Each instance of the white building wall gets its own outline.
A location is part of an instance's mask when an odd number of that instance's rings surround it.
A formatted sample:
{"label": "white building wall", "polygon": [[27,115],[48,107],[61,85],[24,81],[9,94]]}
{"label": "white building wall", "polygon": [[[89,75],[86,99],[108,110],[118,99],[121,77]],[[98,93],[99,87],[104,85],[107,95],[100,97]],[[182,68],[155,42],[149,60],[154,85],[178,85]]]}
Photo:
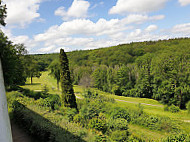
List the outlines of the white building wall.
{"label": "white building wall", "polygon": [[12,142],[12,137],[11,130],[10,121],[8,113],[7,105],[7,101],[5,93],[5,89],[3,76],[3,72],[1,62],[1,58],[0,61],[0,142]]}

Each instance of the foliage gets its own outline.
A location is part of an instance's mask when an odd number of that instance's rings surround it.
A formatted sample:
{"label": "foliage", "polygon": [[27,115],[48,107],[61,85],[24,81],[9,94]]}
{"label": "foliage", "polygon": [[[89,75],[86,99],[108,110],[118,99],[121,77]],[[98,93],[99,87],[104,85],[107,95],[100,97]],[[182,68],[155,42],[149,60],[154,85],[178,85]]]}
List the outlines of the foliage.
{"label": "foliage", "polygon": [[40,70],[40,68],[38,64],[32,57],[33,56],[25,56],[25,60],[26,72],[27,77],[30,77],[31,79],[31,85],[33,83],[32,80],[33,77],[38,77],[38,79],[41,75]]}
{"label": "foliage", "polygon": [[128,124],[127,120],[126,120],[122,118],[119,118],[115,119],[110,119],[109,122],[109,129],[113,130],[111,131],[118,130],[128,130]]}
{"label": "foliage", "polygon": [[168,107],[168,110],[173,113],[176,113],[180,111],[179,107],[176,106],[172,104],[172,105]]}
{"label": "foliage", "polygon": [[190,135],[184,134],[185,133],[182,133],[174,135],[173,134],[169,136],[165,139],[164,138],[163,142],[189,142],[190,140]]}
{"label": "foliage", "polygon": [[62,94],[62,98],[64,106],[68,107],[75,108],[77,109],[76,98],[74,94],[72,83],[71,81],[69,68],[68,61],[67,57],[63,49],[61,49],[60,52],[60,57],[61,73],[61,82]]}
{"label": "foliage", "polygon": [[116,142],[118,142],[127,141],[128,139],[128,132],[124,130],[115,130],[117,131],[113,131],[111,135],[111,139]]}
{"label": "foliage", "polygon": [[53,60],[55,61],[52,61],[48,68],[50,71],[50,75],[52,75],[57,81],[57,89],[59,90],[60,74],[60,62],[57,60]]}
{"label": "foliage", "polygon": [[105,118],[97,117],[93,118],[89,121],[88,127],[89,125],[89,128],[93,128],[97,130],[103,132],[101,133],[105,133],[107,129],[107,123]]}
{"label": "foliage", "polygon": [[48,94],[49,90],[46,84],[45,84],[42,89],[42,94],[45,96],[47,96],[49,93]]}
{"label": "foliage", "polygon": [[7,17],[6,13],[7,14],[6,8],[7,10],[6,5],[2,5],[2,0],[0,0],[0,25],[5,26],[6,25],[5,20],[6,16]]}
{"label": "foliage", "polygon": [[54,110],[59,109],[60,105],[61,106],[60,98],[59,95],[49,95],[48,97],[43,99],[44,98],[40,98],[38,101],[39,106],[43,106],[51,108],[51,110]]}
{"label": "foliage", "polygon": [[190,113],[190,100],[186,105],[189,115]]}
{"label": "foliage", "polygon": [[122,108],[118,107],[117,107],[113,109],[110,116],[111,116],[112,119],[122,118],[128,121],[129,123],[130,119],[130,115],[128,111]]}
{"label": "foliage", "polygon": [[[128,96],[133,97],[139,97],[152,98],[157,100],[161,100],[165,104],[169,105],[173,104],[181,108],[185,108],[185,105],[190,99],[189,95],[190,91],[190,61],[189,63],[190,57],[190,38],[181,38],[180,39],[176,39],[153,41],[142,42],[126,44],[116,46],[107,48],[103,48],[94,50],[80,51],[75,51],[67,53],[68,57],[70,61],[71,73],[71,77],[74,84],[78,84],[82,85],[86,87],[92,86],[101,90],[118,95]],[[49,55],[45,55],[39,56],[35,55],[36,59],[46,59],[46,62],[58,58],[58,54],[51,54]]]}
{"label": "foliage", "polygon": [[26,53],[25,47],[21,44],[15,45],[10,41],[8,39],[1,31],[0,33],[0,56],[2,64],[4,77],[6,87],[10,87],[14,86],[18,84],[24,84],[26,80],[26,73],[24,60],[24,56]]}
{"label": "foliage", "polygon": [[40,92],[36,92],[29,89],[27,89],[19,88],[19,90],[23,95],[28,97],[33,98],[36,100],[42,98],[46,98],[47,97],[45,94],[45,96]]}
{"label": "foliage", "polygon": [[[37,113],[29,109],[24,105],[20,103],[17,101],[15,101],[14,104],[14,109],[13,113],[14,119],[17,123],[28,131],[31,135],[38,137],[41,141],[58,142],[68,142],[70,141],[75,142],[79,141],[83,142],[84,140],[81,138],[86,136],[87,132],[88,131],[83,128],[78,128],[77,126],[69,124],[69,122],[65,122],[61,117],[52,117],[52,115],[50,112],[49,114],[51,117],[45,118],[40,115]],[[60,124],[58,127],[57,125],[56,127],[55,122]]]}

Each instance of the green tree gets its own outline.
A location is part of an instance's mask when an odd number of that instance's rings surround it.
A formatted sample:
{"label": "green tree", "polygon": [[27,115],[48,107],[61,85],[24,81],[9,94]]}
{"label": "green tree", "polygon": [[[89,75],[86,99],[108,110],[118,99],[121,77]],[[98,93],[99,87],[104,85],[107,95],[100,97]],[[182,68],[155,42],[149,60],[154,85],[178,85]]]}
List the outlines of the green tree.
{"label": "green tree", "polygon": [[24,56],[27,52],[24,46],[25,45],[16,44],[18,45],[12,45],[14,44],[10,41],[8,39],[1,31],[0,36],[0,57],[2,61],[2,65],[3,69],[5,83],[6,87],[10,87],[19,84],[23,84],[26,80],[26,76],[24,66],[24,59],[23,61]]}
{"label": "green tree", "polygon": [[2,0],[0,0],[0,24],[4,26],[6,25],[5,20],[5,19],[7,15],[5,14],[7,14],[6,9],[6,5],[2,5]]}
{"label": "green tree", "polygon": [[48,67],[50,71],[50,75],[54,77],[57,81],[57,89],[59,90],[60,74],[60,62],[58,60],[54,60],[49,66],[50,67]]}
{"label": "green tree", "polygon": [[75,108],[77,109],[76,98],[74,94],[73,86],[72,83],[70,75],[69,66],[69,65],[68,61],[67,56],[63,49],[61,49],[60,52],[60,61],[61,69],[60,67],[61,80],[62,96],[62,101],[63,99],[64,106],[68,107]]}
{"label": "green tree", "polygon": [[137,65],[139,72],[138,70],[139,77],[138,77],[136,86],[138,90],[139,96],[142,97],[148,98],[152,98],[153,94],[153,87],[152,83],[153,79],[152,70],[152,61],[153,55],[151,54],[145,54],[144,56],[140,57],[136,60]]}
{"label": "green tree", "polygon": [[181,108],[185,108],[185,103],[190,99],[189,95],[190,91],[190,55],[187,50],[183,50],[172,53],[171,51],[165,51],[165,53],[161,54],[155,59],[154,63],[155,67],[154,66],[155,76],[155,81],[154,81],[157,86],[155,93],[159,94],[162,101],[170,105],[173,104],[177,105]]}
{"label": "green tree", "polygon": [[123,95],[121,94],[127,90],[129,90],[133,88],[134,86],[134,77],[132,76],[132,72],[130,68],[124,65],[122,66],[121,66],[117,72],[116,84],[117,84],[119,88],[117,89],[119,89],[118,92],[119,94],[117,95]]}
{"label": "green tree", "polygon": [[26,56],[26,58],[24,59],[26,59],[25,63],[26,67],[26,73],[27,77],[30,77],[31,83],[32,85],[33,81],[33,77],[38,77],[38,79],[41,75],[39,68],[39,66],[37,62],[33,59],[32,58],[31,56]]}

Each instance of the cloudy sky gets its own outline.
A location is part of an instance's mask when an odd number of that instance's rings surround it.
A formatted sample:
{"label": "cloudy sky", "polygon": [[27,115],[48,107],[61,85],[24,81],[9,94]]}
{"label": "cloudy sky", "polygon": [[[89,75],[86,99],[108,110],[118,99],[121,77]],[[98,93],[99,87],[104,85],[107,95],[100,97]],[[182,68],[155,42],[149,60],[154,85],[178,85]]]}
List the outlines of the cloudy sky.
{"label": "cloudy sky", "polygon": [[59,52],[60,48],[63,48],[67,51],[93,49],[103,47],[107,47],[120,44],[138,41],[152,40],[165,39],[179,37],[190,37],[190,0],[4,0],[7,6],[7,16],[6,20],[7,26],[4,28],[1,27],[4,33],[15,43],[24,43],[30,53],[48,53]]}

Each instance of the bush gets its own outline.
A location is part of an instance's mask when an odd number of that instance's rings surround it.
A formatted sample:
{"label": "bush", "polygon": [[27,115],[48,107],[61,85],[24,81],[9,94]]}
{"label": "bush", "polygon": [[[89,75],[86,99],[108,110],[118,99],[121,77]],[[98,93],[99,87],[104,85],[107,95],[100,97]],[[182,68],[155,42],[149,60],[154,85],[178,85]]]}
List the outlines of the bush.
{"label": "bush", "polygon": [[80,112],[82,116],[83,116],[85,120],[91,119],[95,117],[98,117],[100,112],[101,112],[102,107],[103,108],[101,104],[100,104],[95,100],[93,101],[92,101],[89,103],[85,104],[82,108]]}
{"label": "bush", "polygon": [[113,119],[122,118],[128,121],[129,123],[130,119],[130,115],[128,111],[122,108],[118,107],[117,107],[113,109],[111,114],[111,118]]}
{"label": "bush", "polygon": [[168,136],[165,140],[164,138],[163,142],[190,142],[190,135],[189,135],[182,133],[180,134],[175,134],[174,136],[174,134],[170,136]]}
{"label": "bush", "polygon": [[190,115],[190,100],[186,105],[187,110]]}
{"label": "bush", "polygon": [[[88,133],[86,129],[80,127],[80,128],[72,124],[67,121],[63,120],[63,118],[62,116],[51,113],[49,113],[49,115],[46,119],[43,115],[43,117],[37,113],[27,108],[27,107],[16,101],[15,101],[13,107],[14,105],[14,109],[13,113],[14,119],[16,122],[18,124],[23,128],[29,133],[35,137],[38,137],[40,141],[45,142],[86,142],[81,138],[84,137],[85,140]],[[44,113],[43,111],[42,115]]]}
{"label": "bush", "polygon": [[126,120],[122,118],[116,118],[118,119],[113,120],[115,119],[110,119],[109,124],[109,129],[112,130],[128,130],[128,124],[127,120]]}
{"label": "bush", "polygon": [[66,110],[66,116],[69,121],[73,121],[74,117],[77,113],[77,110],[74,108],[69,108],[69,106]]}
{"label": "bush", "polygon": [[99,133],[94,137],[96,138],[92,141],[99,142],[107,142],[108,140],[106,136],[101,133]]}
{"label": "bush", "polygon": [[61,103],[59,95],[49,95],[47,98],[43,99],[42,98],[38,100],[38,104],[41,106],[49,107],[53,110],[54,110],[58,109],[61,105]]}
{"label": "bush", "polygon": [[128,131],[124,130],[115,130],[117,131],[113,131],[111,135],[111,139],[116,142],[124,142],[128,140],[128,134],[129,136]]}
{"label": "bush", "polygon": [[180,111],[180,108],[179,107],[172,104],[172,105],[168,107],[168,110],[173,113],[176,113]]}
{"label": "bush", "polygon": [[22,94],[25,96],[32,98],[34,98],[36,100],[41,98],[45,98],[48,97],[42,94],[44,93],[32,91],[29,89],[22,89],[24,88],[20,89]]}
{"label": "bush", "polygon": [[88,126],[90,127],[88,128],[93,128],[97,130],[103,132],[101,133],[105,133],[107,130],[107,126],[106,119],[96,118],[94,118],[90,120]]}

